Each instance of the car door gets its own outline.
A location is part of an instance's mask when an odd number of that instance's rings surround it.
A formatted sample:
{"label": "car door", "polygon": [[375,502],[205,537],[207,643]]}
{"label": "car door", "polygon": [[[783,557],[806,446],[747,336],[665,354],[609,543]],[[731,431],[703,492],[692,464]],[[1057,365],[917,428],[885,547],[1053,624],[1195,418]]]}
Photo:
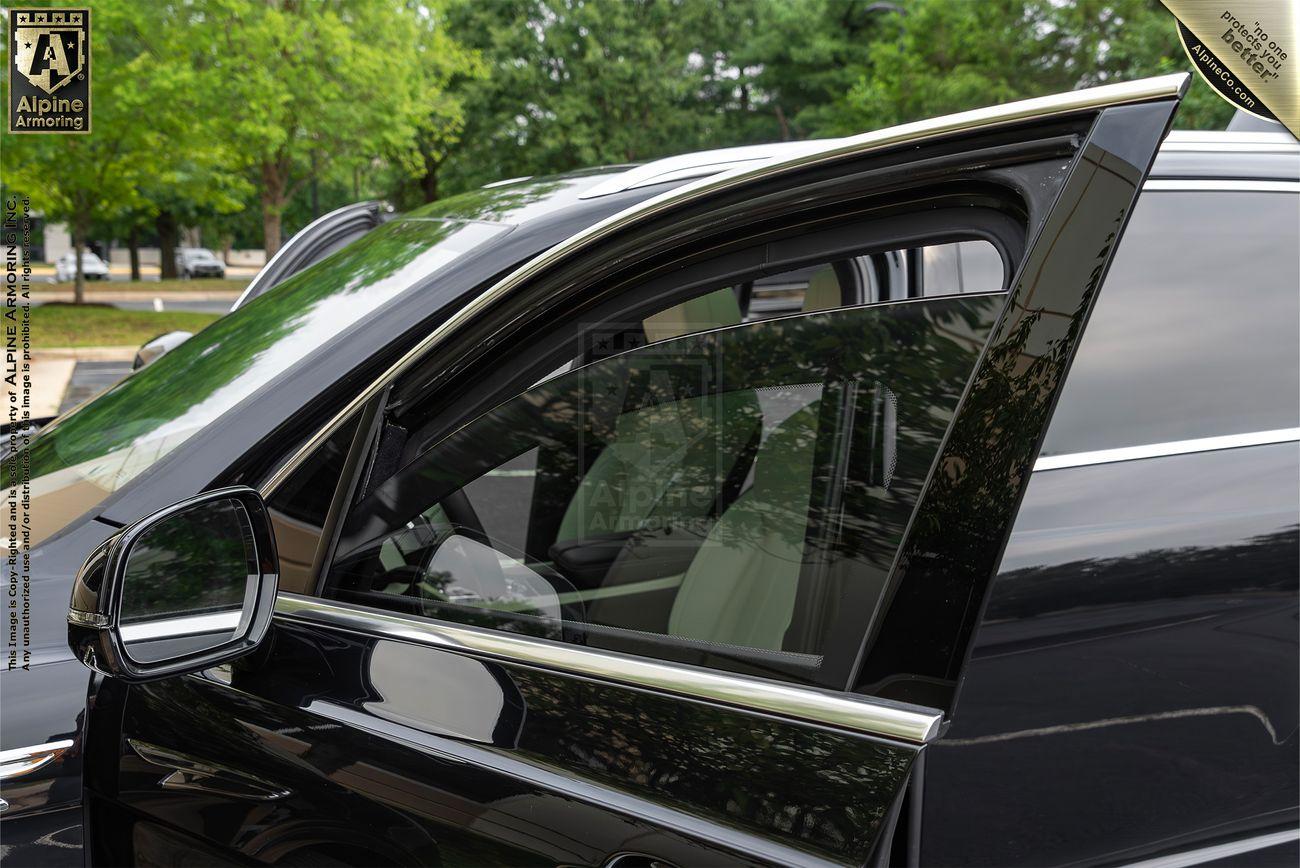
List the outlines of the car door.
{"label": "car door", "polygon": [[317,218],[289,239],[250,281],[231,309],[236,309],[273,288],[304,269],[360,237],[386,220],[391,214],[392,209],[377,201],[366,201],[342,207]]}
{"label": "car door", "polygon": [[[696,184],[593,228],[489,289],[368,390],[263,486],[272,512],[315,530],[316,546],[282,583],[274,628],[257,652],[230,665],[138,685],[103,678],[90,698],[86,782],[92,863],[693,865],[916,863],[925,752],[957,714],[964,657],[1057,396],[1116,243],[1186,83],[1181,75],[1014,105],[865,136],[816,156]],[[885,255],[978,239],[1003,261],[1003,285],[955,287],[936,277],[916,299],[864,304],[849,288],[854,267]],[[746,287],[763,275],[801,275],[799,311],[768,318],[745,308]]]}

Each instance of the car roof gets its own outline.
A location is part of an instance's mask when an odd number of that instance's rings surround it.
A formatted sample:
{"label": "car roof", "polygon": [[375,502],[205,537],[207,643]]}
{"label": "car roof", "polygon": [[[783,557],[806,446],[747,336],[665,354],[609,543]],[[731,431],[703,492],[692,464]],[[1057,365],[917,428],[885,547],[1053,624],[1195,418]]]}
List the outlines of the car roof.
{"label": "car roof", "polygon": [[[1239,132],[1191,130],[1171,132],[1166,139],[1151,173],[1151,177],[1185,177],[1266,178],[1284,180],[1300,180],[1300,143],[1287,132]],[[711,150],[678,155],[644,163],[611,175],[579,195],[580,199],[590,199],[660,183],[705,177],[738,168],[756,166],[768,161],[788,159],[839,145],[844,139],[815,139],[796,142],[784,142]]]}
{"label": "car roof", "polygon": [[[509,178],[398,216],[397,220],[424,219],[479,220],[518,225],[613,195],[639,191],[649,195],[657,185],[676,185],[738,169],[747,169],[825,151],[844,143],[847,139],[812,139],[803,141],[770,143],[685,153],[642,163],[599,166],[553,175]],[[1150,174],[1150,178],[1300,180],[1300,143],[1287,132],[1196,131],[1171,131],[1161,149]]]}

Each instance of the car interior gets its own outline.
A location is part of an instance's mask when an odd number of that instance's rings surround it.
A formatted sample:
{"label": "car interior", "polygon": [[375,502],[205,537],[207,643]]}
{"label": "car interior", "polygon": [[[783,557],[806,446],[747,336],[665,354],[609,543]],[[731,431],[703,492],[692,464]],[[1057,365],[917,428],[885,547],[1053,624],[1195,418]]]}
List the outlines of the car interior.
{"label": "car interior", "polygon": [[[821,665],[828,620],[834,620],[851,570],[862,600],[878,600],[893,550],[947,418],[937,406],[900,407],[899,391],[910,383],[867,360],[838,373],[828,370],[825,327],[836,321],[850,344],[858,334],[906,342],[904,326],[870,321],[893,300],[998,293],[1009,275],[1001,254],[987,240],[971,239],[844,258],[710,289],[630,323],[606,323],[584,336],[583,352],[519,395],[445,438],[378,487],[362,493],[345,528],[329,573],[329,594],[342,600],[616,650],[702,661],[721,654],[746,671],[814,671]],[[943,339],[959,347],[957,364],[972,366],[996,306],[947,317]],[[855,497],[874,502],[863,510],[888,528],[875,544],[846,544],[843,503]],[[794,349],[786,364],[771,365],[771,354]],[[938,401],[952,411],[956,395]]]}

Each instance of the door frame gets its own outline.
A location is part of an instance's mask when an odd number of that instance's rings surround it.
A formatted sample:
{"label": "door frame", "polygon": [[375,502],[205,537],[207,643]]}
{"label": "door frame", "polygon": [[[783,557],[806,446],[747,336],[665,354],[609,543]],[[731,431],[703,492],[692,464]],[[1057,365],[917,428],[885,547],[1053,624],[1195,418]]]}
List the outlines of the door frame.
{"label": "door frame", "polygon": [[[719,199],[733,214],[743,210],[754,190],[805,179],[810,169],[841,168],[846,160],[882,153],[895,165],[913,160],[895,152],[1006,127],[1072,118],[1087,121],[1057,200],[1029,244],[1004,309],[963,396],[897,555],[877,631],[864,638],[846,693],[610,652],[571,647],[313,597],[281,593],[276,615],[302,623],[393,636],[487,658],[515,662],[917,744],[938,738],[955,704],[960,674],[989,581],[996,570],[1050,415],[1118,239],[1189,78],[1180,74],[1017,103],[868,134],[813,154],[698,182],[648,201],[586,230],[513,272],[447,320],[363,392],[264,483],[268,498],[322,439],[432,357],[448,358],[447,348],[529,288],[566,280],[570,268],[592,268],[586,254],[602,243],[614,248],[605,258],[627,268],[625,249],[651,241],[662,248],[694,232],[704,213],[716,222]],[[1049,383],[1035,381],[1031,418],[1006,454],[954,488],[951,470],[976,448],[997,384],[1006,385],[1005,360],[1045,341],[1057,347]],[[992,535],[978,536],[988,525],[967,525],[961,546],[942,541],[936,523],[955,502],[967,502],[971,487],[998,485]],[[931,641],[915,641],[915,625],[926,605],[942,609],[944,629],[929,630]],[[1074,216],[1084,199],[1117,217],[1106,226]],[[1081,270],[1087,279],[1054,289],[1050,280]],[[1028,315],[1052,291],[1054,316]],[[1071,257],[1061,266],[1060,249],[1087,250],[1085,263]],[[1113,189],[1098,190],[1097,173],[1122,179]],[[971,546],[979,551],[969,564],[960,560]]]}

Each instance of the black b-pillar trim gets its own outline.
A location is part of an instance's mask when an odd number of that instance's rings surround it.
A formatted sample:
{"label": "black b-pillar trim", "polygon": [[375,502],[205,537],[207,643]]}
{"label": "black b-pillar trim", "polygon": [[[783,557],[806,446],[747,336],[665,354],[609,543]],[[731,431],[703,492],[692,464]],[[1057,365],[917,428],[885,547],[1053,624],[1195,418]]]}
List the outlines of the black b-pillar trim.
{"label": "black b-pillar trim", "polygon": [[907,530],[891,576],[885,614],[850,684],[855,691],[952,711],[964,662],[990,583],[997,570],[1052,412],[1115,248],[1178,103],[1173,99],[1106,109],[1100,113],[1071,168],[1056,203],[1030,247],[1004,309],[972,377]]}

